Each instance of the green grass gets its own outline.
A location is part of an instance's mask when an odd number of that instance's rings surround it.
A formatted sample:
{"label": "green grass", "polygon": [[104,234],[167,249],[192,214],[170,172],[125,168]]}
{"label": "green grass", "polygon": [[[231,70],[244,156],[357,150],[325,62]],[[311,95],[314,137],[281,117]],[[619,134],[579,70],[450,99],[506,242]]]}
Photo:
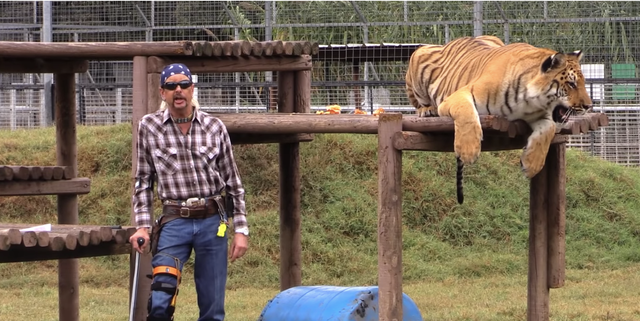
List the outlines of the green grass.
{"label": "green grass", "polygon": [[[465,205],[457,205],[455,194],[455,158],[449,153],[405,152],[403,156],[403,255],[405,291],[418,303],[426,320],[519,320],[526,311],[526,292],[529,184],[519,169],[519,151],[483,153],[476,164],[465,167]],[[636,168],[626,168],[569,149],[567,153],[567,287],[552,291],[551,304],[554,320],[636,320],[640,313],[633,303],[624,308],[626,298],[638,299],[640,295],[628,287],[640,285],[637,275],[640,258],[640,174]],[[377,279],[377,141],[375,135],[327,135],[315,135],[314,141],[301,145],[302,193],[302,283],[308,285],[330,285],[355,286],[375,284]],[[247,192],[247,203],[252,233],[249,252],[244,258],[229,267],[229,320],[255,319],[268,300],[276,293],[279,284],[278,145],[238,145],[233,148]],[[131,125],[78,127],[78,176],[92,178],[91,193],[79,197],[80,222],[84,224],[130,224],[131,176]],[[0,288],[6,299],[0,306],[0,315],[7,311],[28,320],[44,311],[51,312],[44,320],[57,318],[56,261],[0,264]],[[128,256],[81,259],[81,315],[97,320],[123,319],[127,312]],[[0,131],[0,165],[55,165],[55,128],[24,131]],[[56,196],[0,197],[0,222],[56,223]],[[190,285],[186,285],[179,299],[178,316],[185,318],[197,310],[194,298],[188,295]],[[27,299],[47,301],[44,305],[19,303]],[[191,266],[187,263],[185,277],[192,275]],[[576,279],[585,288],[574,288]],[[587,284],[580,280],[594,280]]]}

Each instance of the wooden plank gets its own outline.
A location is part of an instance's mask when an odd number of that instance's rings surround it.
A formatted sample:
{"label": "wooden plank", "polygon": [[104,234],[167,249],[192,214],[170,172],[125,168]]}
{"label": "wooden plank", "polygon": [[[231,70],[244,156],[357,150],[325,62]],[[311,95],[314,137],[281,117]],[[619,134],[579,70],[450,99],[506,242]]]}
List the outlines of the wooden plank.
{"label": "wooden plank", "polygon": [[36,232],[32,231],[25,231],[27,232],[22,232],[22,245],[25,247],[34,247],[34,246],[38,245],[38,236]]}
{"label": "wooden plank", "polygon": [[[395,134],[393,138],[393,147],[399,150],[415,150],[439,152],[453,152],[454,138],[453,134],[424,134],[416,132],[407,132],[403,131]],[[522,136],[511,138],[507,136],[495,136],[485,135],[481,143],[481,151],[496,151],[522,149],[527,143],[527,138]]]}
{"label": "wooden plank", "polygon": [[277,143],[285,143],[304,142],[308,142],[314,139],[314,134],[262,134],[264,135],[256,134],[241,134],[230,134],[231,143],[235,145],[242,144],[254,144]]}
{"label": "wooden plank", "polygon": [[67,179],[71,178],[73,169],[68,166],[34,166],[12,165],[0,165],[0,180],[36,180]]}
{"label": "wooden plank", "polygon": [[565,237],[566,223],[566,162],[565,158],[566,148],[566,144],[552,144],[546,158],[545,164],[548,168],[547,188],[548,200],[548,288],[559,288],[563,286],[565,281],[566,261],[565,255],[566,245]]}
{"label": "wooden plank", "polygon": [[8,167],[3,165],[1,166],[0,167],[0,181],[5,181],[5,180],[9,181],[13,179],[13,171]]}
{"label": "wooden plank", "polygon": [[90,178],[74,178],[76,179],[62,180],[38,181],[7,181],[0,184],[0,196],[15,196],[38,195],[86,194],[90,192]]}
{"label": "wooden plank", "polygon": [[73,58],[96,59],[116,59],[125,58],[130,59],[135,56],[191,55],[193,52],[193,43],[189,41],[171,41],[149,42],[22,42],[2,41],[0,44],[0,51],[3,57],[22,58],[39,58],[43,59],[54,58],[70,59]]}
{"label": "wooden plank", "polygon": [[[0,251],[4,251],[8,250],[11,246],[10,239],[9,241],[9,236],[5,234],[0,234]],[[2,256],[2,252],[0,252],[0,257]]]}
{"label": "wooden plank", "polygon": [[[306,133],[345,133],[376,134],[378,129],[378,118],[370,115],[350,115],[346,114],[332,115],[322,115],[303,113],[288,114],[272,113],[212,113],[212,115],[222,120],[230,133],[279,134]],[[444,132],[453,133],[454,125],[452,119],[448,117],[419,117],[405,116],[402,121],[404,130],[418,132]],[[506,129],[503,125],[509,123],[503,117],[491,116],[481,116],[480,118],[483,129],[498,131],[501,127]]]}
{"label": "wooden plank", "polygon": [[48,250],[56,252],[59,251],[65,250],[66,246],[67,239],[66,236],[56,235],[52,235],[48,233],[49,237],[49,242],[47,246]]}
{"label": "wooden plank", "polygon": [[251,56],[227,57],[204,57],[200,58],[194,57],[172,57],[158,61],[157,57],[149,57],[148,64],[148,72],[160,73],[167,63],[183,63],[190,69],[192,73],[218,73],[241,72],[278,71],[287,71],[312,70],[312,63],[311,56],[306,56],[288,57],[255,57]]}
{"label": "wooden plank", "polygon": [[393,148],[393,138],[396,133],[402,130],[402,114],[381,114],[379,118],[378,141],[378,243],[378,275],[379,297],[379,320],[387,321],[396,320],[403,320],[402,293],[402,186],[402,151]]}
{"label": "wooden plank", "polygon": [[263,47],[264,47],[262,42],[251,42],[251,55],[254,56],[261,56],[263,52]]}
{"label": "wooden plank", "polygon": [[0,58],[0,73],[83,73],[87,71],[89,64],[88,60],[49,59],[39,58]]}
{"label": "wooden plank", "polygon": [[547,214],[548,208],[547,186],[548,178],[548,167],[544,166],[542,170],[530,180],[530,201],[529,247],[529,254],[527,308],[527,321],[549,321],[549,299],[548,276],[547,269],[548,249],[547,226],[548,218]]}
{"label": "wooden plank", "polygon": [[29,169],[25,166],[8,166],[13,172],[13,179],[16,180],[28,180],[30,175],[30,173]]}
{"label": "wooden plank", "polygon": [[[119,244],[113,243],[102,243],[96,246],[78,247],[74,250],[66,250],[52,251],[44,248],[36,247],[26,248],[21,246],[13,247],[7,251],[0,251],[0,263],[23,262],[50,260],[55,260],[92,257],[116,255],[129,254],[132,246],[128,243]],[[2,239],[0,236],[0,249],[2,245]]]}
{"label": "wooden plank", "polygon": [[[222,120],[230,133],[281,134],[304,133],[348,133],[373,134],[377,133],[377,118],[370,115],[350,115],[346,114],[330,115],[322,115],[303,113],[288,114],[270,113],[211,113]],[[479,116],[481,125],[486,134],[501,134],[509,137],[528,136],[531,132],[530,126],[521,120],[509,122],[506,118],[492,115]],[[452,119],[448,117],[418,117],[405,115],[402,121],[404,131],[409,131],[427,133],[454,133],[454,124]],[[561,130],[559,134],[579,134],[581,125],[576,122],[570,122]]]}
{"label": "wooden plank", "polygon": [[7,235],[10,244],[13,245],[20,245],[22,242],[22,233],[16,228],[9,228],[9,229],[1,231],[0,233]]}
{"label": "wooden plank", "polygon": [[60,180],[64,178],[64,170],[62,166],[57,166],[53,168],[52,169],[52,180]]}
{"label": "wooden plank", "polygon": [[57,250],[62,250],[66,249],[68,250],[72,250],[76,249],[78,244],[78,240],[76,236],[72,234],[66,233],[49,232],[49,236],[51,240],[56,238],[64,240],[64,248]]}
{"label": "wooden plank", "polygon": [[49,232],[37,232],[38,244],[39,247],[45,247],[49,245],[50,241],[50,237],[48,233]]}

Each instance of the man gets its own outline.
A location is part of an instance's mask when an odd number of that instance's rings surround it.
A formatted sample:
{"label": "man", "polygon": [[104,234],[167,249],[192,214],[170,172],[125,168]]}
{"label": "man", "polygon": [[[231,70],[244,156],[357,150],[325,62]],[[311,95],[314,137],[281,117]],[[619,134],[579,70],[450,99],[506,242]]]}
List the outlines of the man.
{"label": "man", "polygon": [[[198,321],[222,321],[225,315],[224,304],[227,269],[227,255],[233,261],[243,256],[248,247],[248,234],[243,187],[233,156],[231,143],[225,126],[221,121],[199,110],[197,102],[193,97],[194,87],[189,69],[184,64],[172,64],[165,67],[161,75],[161,93],[164,108],[152,114],[145,115],[139,123],[138,136],[136,183],[132,199],[137,230],[130,238],[130,244],[141,254],[150,242],[149,234],[152,218],[153,186],[156,179],[158,196],[162,202],[162,215],[156,221],[153,231],[152,254],[153,280],[148,306],[148,321],[172,321],[183,266],[190,256],[192,248],[195,252],[194,275],[200,313]],[[227,233],[228,216],[232,214],[235,234],[229,250],[227,247]],[[233,213],[225,213],[225,198],[233,203]],[[145,240],[141,249],[136,241],[140,236]],[[220,196],[223,191],[230,197]]]}

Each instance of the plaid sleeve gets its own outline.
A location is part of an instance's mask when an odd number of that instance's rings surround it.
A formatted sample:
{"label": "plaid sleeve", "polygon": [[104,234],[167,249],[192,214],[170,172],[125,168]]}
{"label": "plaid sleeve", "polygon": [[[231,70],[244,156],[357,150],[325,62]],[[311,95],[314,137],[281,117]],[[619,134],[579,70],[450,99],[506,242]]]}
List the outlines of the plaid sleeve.
{"label": "plaid sleeve", "polygon": [[148,129],[143,121],[141,120],[138,127],[137,138],[137,166],[134,189],[132,200],[133,209],[135,214],[135,219],[136,227],[151,227],[152,216],[150,210],[153,199],[153,163],[148,146]]}
{"label": "plaid sleeve", "polygon": [[226,185],[226,192],[230,194],[232,198],[234,207],[233,220],[233,224],[235,229],[246,227],[248,228],[248,222],[246,217],[245,196],[245,191],[242,185],[240,176],[235,161],[229,136],[225,126],[220,122],[221,127],[220,132],[221,139],[220,144],[220,155],[217,166]]}

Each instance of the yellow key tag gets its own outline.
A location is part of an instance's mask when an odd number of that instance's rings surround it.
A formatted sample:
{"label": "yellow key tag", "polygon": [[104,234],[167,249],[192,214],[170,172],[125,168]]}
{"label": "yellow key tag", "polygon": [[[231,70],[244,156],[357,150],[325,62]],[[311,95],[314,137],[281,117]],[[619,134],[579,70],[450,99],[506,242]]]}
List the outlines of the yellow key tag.
{"label": "yellow key tag", "polygon": [[226,232],[227,226],[224,222],[220,222],[220,223],[217,234],[218,237],[224,237]]}

